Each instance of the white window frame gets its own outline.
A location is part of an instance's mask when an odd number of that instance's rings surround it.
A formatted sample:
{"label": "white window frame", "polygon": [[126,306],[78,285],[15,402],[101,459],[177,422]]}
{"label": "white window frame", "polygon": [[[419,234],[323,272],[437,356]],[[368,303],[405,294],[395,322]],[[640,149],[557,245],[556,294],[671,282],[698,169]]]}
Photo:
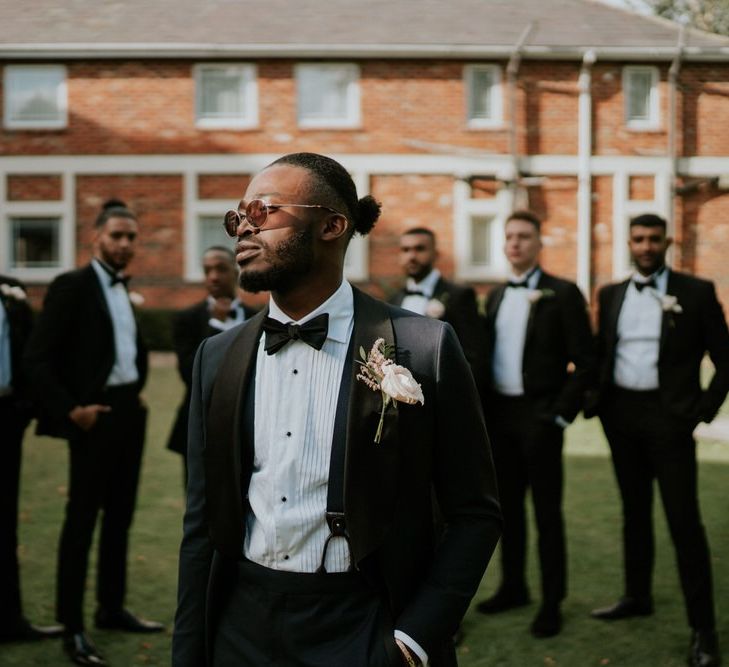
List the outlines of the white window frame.
{"label": "white window frame", "polygon": [[[624,117],[626,126],[630,129],[641,130],[652,130],[659,129],[660,125],[660,103],[659,84],[660,78],[658,68],[653,66],[624,66],[622,74],[622,83],[624,98]],[[632,74],[645,74],[651,75],[651,83],[648,103],[649,115],[647,119],[630,118],[630,99],[632,87]]]}
{"label": "white window frame", "polygon": [[[68,120],[67,77],[67,69],[64,65],[46,64],[33,64],[31,65],[5,65],[3,75],[4,108],[3,115],[4,127],[8,129],[39,130],[67,128]],[[10,110],[14,75],[18,74],[23,71],[39,70],[41,69],[53,71],[59,74],[61,79],[56,91],[56,102],[59,113],[59,118],[55,120],[32,120],[12,119]]]}
{"label": "white window frame", "polygon": [[[257,67],[252,64],[230,63],[205,63],[194,65],[195,97],[195,125],[201,129],[219,129],[223,128],[238,129],[248,129],[258,127],[259,122],[258,111],[258,96]],[[203,78],[206,71],[221,70],[233,70],[241,75],[242,80],[239,92],[244,102],[243,115],[233,115],[221,117],[202,117]]]}
{"label": "white window frame", "polygon": [[[454,240],[456,276],[459,280],[470,281],[501,280],[506,276],[508,268],[506,259],[503,252],[504,240],[504,223],[511,209],[511,198],[508,188],[501,188],[494,197],[475,199],[471,198],[471,186],[466,180],[460,179],[454,183],[454,210],[455,236]],[[471,262],[471,252],[472,224],[474,217],[491,216],[490,241],[493,252],[492,262],[487,265],[476,265]]]}
{"label": "white window frame", "polygon": [[[503,124],[503,108],[501,68],[497,65],[491,64],[472,64],[464,66],[463,72],[465,96],[467,127],[476,129],[501,127]],[[474,74],[481,71],[490,71],[493,76],[493,82],[491,87],[492,103],[492,115],[488,118],[475,118],[471,116],[472,104],[474,92]]]}
{"label": "white window frame", "polygon": [[[299,128],[358,128],[361,124],[360,67],[353,63],[303,63],[295,66],[295,73],[297,96],[297,120]],[[346,118],[302,118],[301,101],[302,76],[305,71],[316,69],[323,70],[343,70],[349,73],[350,80],[347,86],[346,101]]]}

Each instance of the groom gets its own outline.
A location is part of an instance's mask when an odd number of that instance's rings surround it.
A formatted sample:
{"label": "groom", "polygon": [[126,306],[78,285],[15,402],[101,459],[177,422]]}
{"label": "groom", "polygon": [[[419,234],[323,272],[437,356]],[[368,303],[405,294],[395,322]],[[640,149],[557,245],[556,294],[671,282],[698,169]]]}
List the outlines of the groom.
{"label": "groom", "polygon": [[[451,638],[477,588],[499,536],[501,520],[488,441],[471,372],[450,326],[386,305],[353,288],[341,277],[346,247],[354,232],[368,234],[379,215],[379,205],[370,195],[359,199],[349,173],[338,163],[321,155],[302,153],[283,156],[253,178],[239,207],[226,215],[226,230],[236,237],[242,288],[251,291],[271,290],[270,306],[245,324],[202,342],[195,361],[188,447],[188,497],[180,559],[179,594],[173,642],[173,667],[271,664],[367,667],[428,664],[435,667],[457,664]],[[379,389],[360,363],[367,357],[381,366],[392,346],[395,365]],[[435,506],[446,526],[437,541],[433,519]]]}

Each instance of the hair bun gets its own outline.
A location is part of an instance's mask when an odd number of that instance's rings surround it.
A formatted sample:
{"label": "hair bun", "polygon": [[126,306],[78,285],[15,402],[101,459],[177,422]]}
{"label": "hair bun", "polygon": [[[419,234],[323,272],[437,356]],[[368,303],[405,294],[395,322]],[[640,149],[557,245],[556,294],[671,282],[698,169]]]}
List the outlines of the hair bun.
{"label": "hair bun", "polygon": [[127,208],[126,204],[120,199],[113,198],[106,201],[102,206],[102,210],[107,210],[113,208]]}
{"label": "hair bun", "polygon": [[362,235],[368,234],[374,226],[380,215],[381,209],[381,204],[370,195],[367,195],[359,199],[357,206],[355,231]]}

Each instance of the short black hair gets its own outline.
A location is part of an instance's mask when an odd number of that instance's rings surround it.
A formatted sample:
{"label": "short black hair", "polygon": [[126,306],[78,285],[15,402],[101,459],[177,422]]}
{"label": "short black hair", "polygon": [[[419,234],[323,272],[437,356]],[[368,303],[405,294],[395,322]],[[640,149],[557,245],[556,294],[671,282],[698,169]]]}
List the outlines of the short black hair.
{"label": "short black hair", "polygon": [[665,219],[655,214],[648,213],[636,216],[631,219],[629,223],[629,228],[633,228],[634,226],[655,227],[660,227],[665,232],[667,229],[667,223]]}
{"label": "short black hair", "polygon": [[425,227],[414,227],[407,230],[400,235],[402,236],[419,234],[422,235],[426,235],[430,237],[434,247],[436,243],[436,236],[433,230]]}
{"label": "short black hair", "polygon": [[214,245],[204,249],[203,256],[210,252],[220,252],[224,254],[229,258],[231,262],[235,263],[235,254],[233,250],[229,247],[221,245]]}
{"label": "short black hair", "polygon": [[542,220],[533,212],[526,209],[518,209],[511,213],[506,220],[507,223],[512,220],[519,220],[527,222],[531,224],[536,228],[537,232],[541,233],[541,228]]}
{"label": "short black hair", "polygon": [[101,210],[96,219],[94,225],[97,229],[103,226],[110,218],[117,217],[124,218],[137,221],[137,217],[127,206],[121,199],[110,199],[103,204]]}
{"label": "short black hair", "polygon": [[303,168],[310,172],[313,178],[313,185],[311,195],[319,199],[318,203],[329,206],[345,215],[352,224],[352,235],[355,231],[362,235],[368,234],[374,226],[380,214],[381,204],[370,195],[358,198],[355,184],[349,172],[339,163],[331,158],[320,154],[303,152],[284,155],[267,166],[282,165],[289,165]]}

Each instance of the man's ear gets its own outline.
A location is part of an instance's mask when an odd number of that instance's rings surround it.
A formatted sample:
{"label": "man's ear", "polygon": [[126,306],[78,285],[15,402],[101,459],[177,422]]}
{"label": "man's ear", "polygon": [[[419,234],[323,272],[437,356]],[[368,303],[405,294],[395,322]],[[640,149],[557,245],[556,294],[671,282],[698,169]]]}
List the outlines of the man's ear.
{"label": "man's ear", "polygon": [[320,233],[320,238],[325,241],[333,241],[338,239],[347,234],[349,223],[346,217],[340,214],[333,213],[325,217]]}

